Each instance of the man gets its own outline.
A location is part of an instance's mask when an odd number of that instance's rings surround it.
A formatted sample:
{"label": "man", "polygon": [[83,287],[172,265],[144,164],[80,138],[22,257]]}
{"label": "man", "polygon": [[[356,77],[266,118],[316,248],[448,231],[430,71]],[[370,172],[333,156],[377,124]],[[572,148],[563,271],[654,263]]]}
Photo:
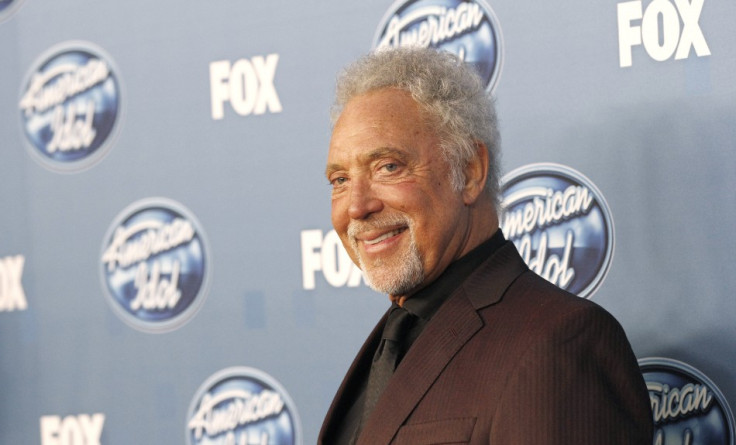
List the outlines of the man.
{"label": "man", "polygon": [[332,188],[332,222],[351,258],[360,266],[371,288],[389,295],[393,305],[368,338],[348,372],[328,412],[319,437],[320,444],[420,444],[424,443],[519,444],[652,444],[652,436],[648,394],[630,346],[619,324],[599,306],[556,288],[530,271],[499,229],[498,139],[494,108],[477,75],[451,55],[428,49],[393,49],[370,54],[349,67],[339,80],[326,173]]}

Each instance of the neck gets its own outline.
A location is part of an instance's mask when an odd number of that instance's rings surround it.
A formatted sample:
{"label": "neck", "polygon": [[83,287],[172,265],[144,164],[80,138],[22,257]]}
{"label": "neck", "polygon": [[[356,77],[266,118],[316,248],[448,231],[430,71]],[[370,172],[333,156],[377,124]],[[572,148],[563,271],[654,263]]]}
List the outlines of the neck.
{"label": "neck", "polygon": [[464,255],[494,235],[499,227],[499,220],[498,213],[493,202],[489,199],[479,199],[469,208],[469,214],[468,235],[462,253]]}

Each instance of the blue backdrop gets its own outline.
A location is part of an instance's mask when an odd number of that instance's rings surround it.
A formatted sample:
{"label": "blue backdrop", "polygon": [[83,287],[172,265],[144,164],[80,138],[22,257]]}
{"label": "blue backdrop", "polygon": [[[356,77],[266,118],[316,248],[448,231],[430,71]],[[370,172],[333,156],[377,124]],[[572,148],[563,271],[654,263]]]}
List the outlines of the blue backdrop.
{"label": "blue backdrop", "polygon": [[[507,205],[523,180],[559,196],[571,185],[591,193],[590,204],[546,227],[547,256],[537,264],[563,284],[571,269],[590,280],[575,288],[613,313],[622,323],[643,366],[654,404],[672,402],[680,411],[654,413],[666,444],[681,443],[689,427],[696,443],[734,443],[729,402],[736,400],[736,270],[735,253],[736,185],[736,3],[719,0],[666,0],[532,3],[504,0],[197,2],[1,0],[0,6],[0,349],[0,444],[205,444],[314,443],[333,394],[363,340],[388,305],[388,300],[367,288],[331,230],[329,188],[323,174],[330,133],[329,112],[335,76],[343,66],[378,45],[410,42],[454,50],[481,70],[496,101],[500,120]],[[689,384],[704,391],[699,405],[676,405]],[[542,231],[530,226],[530,261],[539,253]],[[566,263],[567,229],[575,231]]]}

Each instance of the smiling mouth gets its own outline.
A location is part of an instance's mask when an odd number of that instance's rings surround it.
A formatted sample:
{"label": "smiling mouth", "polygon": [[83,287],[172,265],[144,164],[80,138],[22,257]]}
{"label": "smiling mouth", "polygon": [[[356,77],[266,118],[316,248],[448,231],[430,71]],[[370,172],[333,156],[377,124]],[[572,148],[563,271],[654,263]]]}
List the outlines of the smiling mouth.
{"label": "smiling mouth", "polygon": [[405,228],[399,228],[386,233],[376,238],[369,240],[363,240],[364,244],[370,245],[374,245],[379,243],[387,239],[397,235],[401,233],[407,229]]}

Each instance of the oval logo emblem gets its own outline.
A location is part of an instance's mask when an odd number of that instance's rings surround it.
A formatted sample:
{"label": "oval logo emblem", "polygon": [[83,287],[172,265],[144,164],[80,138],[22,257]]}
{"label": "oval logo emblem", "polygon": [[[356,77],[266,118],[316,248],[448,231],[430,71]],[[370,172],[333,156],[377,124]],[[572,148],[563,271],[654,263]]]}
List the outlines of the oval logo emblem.
{"label": "oval logo emblem", "polygon": [[700,371],[685,363],[667,358],[646,358],[638,361],[649,392],[655,430],[654,445],[734,445],[734,420],[732,412],[722,393],[716,385]]}
{"label": "oval logo emblem", "polygon": [[301,444],[301,431],[299,418],[294,403],[281,385],[269,375],[259,370],[246,367],[231,367],[223,370],[211,376],[198,390],[189,407],[187,418],[187,445],[224,444],[292,445]]}
{"label": "oval logo emblem", "polygon": [[33,158],[46,168],[59,172],[75,172],[88,168],[101,160],[109,149],[121,117],[121,85],[112,61],[101,49],[87,42],[67,42],[51,49],[37,59],[25,80],[19,104],[21,121],[27,147]]}
{"label": "oval logo emblem", "polygon": [[511,172],[502,178],[502,202],[503,212],[501,227],[507,239],[512,240],[530,269],[559,287],[584,298],[590,298],[600,285],[608,271],[612,260],[614,247],[614,233],[613,220],[606,201],[600,191],[588,178],[571,168],[557,164],[539,163],[522,167]]}
{"label": "oval logo emblem", "polygon": [[151,198],[134,203],[118,215],[106,234],[101,255],[101,273],[104,289],[115,312],[129,325],[142,331],[155,333],[170,331],[179,327],[191,319],[203,304],[210,268],[207,245],[204,233],[195,217],[179,203],[163,198]]}
{"label": "oval logo emblem", "polygon": [[463,1],[459,0],[410,0],[394,2],[382,19],[374,37],[373,48],[409,46],[431,47],[454,53],[467,64],[473,66],[484,80],[487,92],[492,92],[497,83],[503,60],[501,30],[493,11],[484,0]]}

